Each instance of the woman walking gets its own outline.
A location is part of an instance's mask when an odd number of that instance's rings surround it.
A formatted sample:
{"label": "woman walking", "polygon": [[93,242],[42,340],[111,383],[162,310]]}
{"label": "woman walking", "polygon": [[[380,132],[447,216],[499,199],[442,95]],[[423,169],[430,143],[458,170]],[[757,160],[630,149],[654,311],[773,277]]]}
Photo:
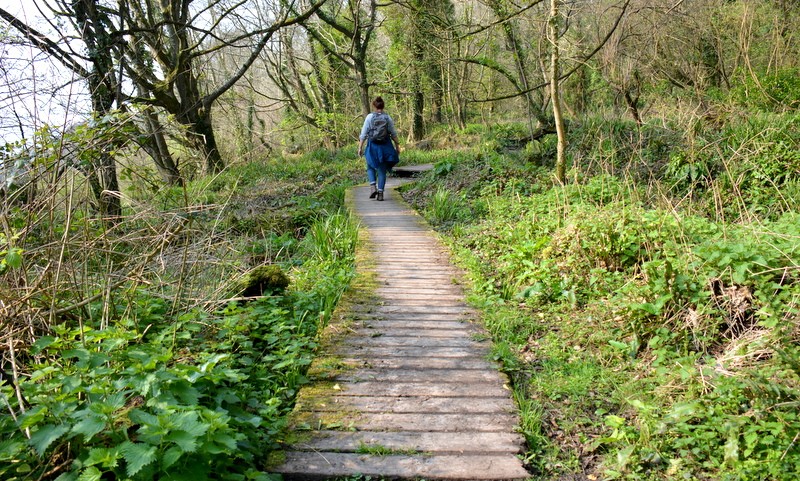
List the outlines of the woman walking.
{"label": "woman walking", "polygon": [[[372,103],[375,111],[366,116],[359,138],[358,155],[365,154],[368,179],[371,187],[370,199],[384,200],[384,190],[387,171],[398,163],[400,147],[393,119],[384,112],[384,102],[381,96],[377,96]],[[366,150],[363,149],[366,141]]]}

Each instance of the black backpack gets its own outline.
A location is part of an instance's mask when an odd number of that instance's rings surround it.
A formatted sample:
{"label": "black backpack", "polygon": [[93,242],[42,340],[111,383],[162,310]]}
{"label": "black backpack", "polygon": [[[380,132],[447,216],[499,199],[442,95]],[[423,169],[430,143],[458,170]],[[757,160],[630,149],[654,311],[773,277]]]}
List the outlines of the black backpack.
{"label": "black backpack", "polygon": [[389,130],[388,126],[389,122],[389,118],[387,114],[383,113],[375,113],[372,120],[372,126],[369,137],[369,140],[377,144],[385,144],[389,139]]}

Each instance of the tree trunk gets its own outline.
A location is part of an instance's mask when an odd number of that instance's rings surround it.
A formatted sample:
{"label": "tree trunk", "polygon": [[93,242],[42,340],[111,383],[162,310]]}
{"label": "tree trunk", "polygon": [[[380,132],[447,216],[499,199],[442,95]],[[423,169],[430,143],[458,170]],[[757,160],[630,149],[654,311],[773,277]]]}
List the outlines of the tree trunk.
{"label": "tree trunk", "polygon": [[559,4],[558,0],[551,0],[551,9],[549,23],[549,31],[552,51],[551,52],[550,81],[552,105],[557,136],[557,151],[555,175],[558,182],[562,184],[565,182],[566,168],[565,152],[566,144],[566,137],[562,115],[560,92],[560,70],[559,29],[560,25],[559,18]]}
{"label": "tree trunk", "polygon": [[211,113],[209,109],[196,108],[191,110],[189,114],[190,122],[187,124],[189,129],[189,141],[205,156],[205,171],[210,174],[215,174],[221,172],[225,166],[217,146],[214,130],[212,124]]}
{"label": "tree trunk", "polygon": [[114,157],[106,153],[100,155],[99,163],[96,167],[99,179],[103,188],[98,198],[100,209],[100,213],[107,222],[114,223],[122,216],[121,200],[119,195],[120,191],[116,169],[116,163]]}
{"label": "tree trunk", "polygon": [[371,111],[371,103],[367,70],[365,61],[361,61],[361,59],[353,59],[357,69],[358,80],[358,84],[361,102],[362,112],[364,116],[368,115]]}
{"label": "tree trunk", "polygon": [[414,141],[419,141],[423,139],[425,135],[424,114],[424,93],[419,88],[414,92],[413,109],[412,132],[412,137]]}
{"label": "tree trunk", "polygon": [[168,145],[164,136],[162,127],[157,114],[152,107],[147,106],[143,111],[146,127],[147,140],[143,146],[153,160],[156,167],[164,182],[170,185],[182,185],[183,181],[177,165],[169,150]]}
{"label": "tree trunk", "polygon": [[[81,36],[86,45],[92,68],[87,78],[93,110],[99,118],[112,112],[118,94],[118,87],[114,70],[113,47],[108,22],[99,10],[97,0],[78,0],[73,5],[76,20],[79,27]],[[98,203],[100,214],[108,222],[114,223],[122,214],[121,201],[117,176],[115,159],[101,147],[91,162],[93,170],[89,175],[89,180]],[[108,140],[102,139],[103,144]]]}

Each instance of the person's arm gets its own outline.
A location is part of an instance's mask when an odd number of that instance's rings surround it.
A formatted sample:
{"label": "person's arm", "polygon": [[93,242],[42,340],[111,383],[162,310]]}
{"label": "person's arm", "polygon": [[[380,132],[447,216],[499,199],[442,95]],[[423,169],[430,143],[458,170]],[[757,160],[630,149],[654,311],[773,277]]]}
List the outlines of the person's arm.
{"label": "person's arm", "polygon": [[399,139],[395,125],[393,120],[391,116],[389,116],[389,120],[388,124],[390,136],[394,144],[395,148],[398,153],[400,152],[400,148]]}
{"label": "person's arm", "polygon": [[363,153],[363,146],[368,134],[370,124],[372,116],[372,114],[368,114],[364,121],[359,137],[358,150],[358,156],[360,157]]}

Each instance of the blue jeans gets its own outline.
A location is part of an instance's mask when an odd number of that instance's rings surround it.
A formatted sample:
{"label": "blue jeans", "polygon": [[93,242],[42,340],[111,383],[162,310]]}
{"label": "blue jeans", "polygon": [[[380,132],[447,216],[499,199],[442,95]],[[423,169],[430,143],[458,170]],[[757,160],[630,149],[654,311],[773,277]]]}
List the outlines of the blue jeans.
{"label": "blue jeans", "polygon": [[386,179],[386,175],[390,165],[396,164],[397,158],[397,153],[393,144],[389,141],[382,144],[376,144],[369,140],[365,153],[367,173],[370,184],[375,184],[377,180],[377,191],[384,191]]}
{"label": "blue jeans", "polygon": [[383,191],[385,186],[386,180],[386,169],[382,164],[375,168],[371,166],[369,162],[367,162],[367,173],[368,179],[370,184],[377,184],[377,191]]}

